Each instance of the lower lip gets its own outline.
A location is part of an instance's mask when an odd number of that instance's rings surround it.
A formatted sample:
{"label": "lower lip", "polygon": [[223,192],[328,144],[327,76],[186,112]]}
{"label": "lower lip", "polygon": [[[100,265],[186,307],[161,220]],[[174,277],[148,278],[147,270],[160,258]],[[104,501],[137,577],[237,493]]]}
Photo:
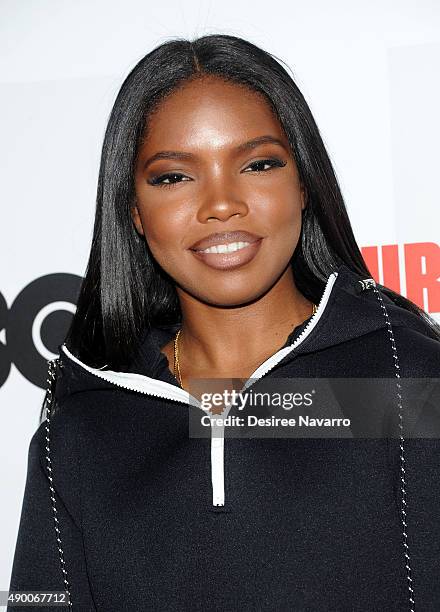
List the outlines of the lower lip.
{"label": "lower lip", "polygon": [[212,268],[226,270],[237,268],[249,263],[256,255],[261,245],[263,238],[261,238],[247,246],[231,253],[207,253],[200,251],[195,251],[190,249],[194,256]]}

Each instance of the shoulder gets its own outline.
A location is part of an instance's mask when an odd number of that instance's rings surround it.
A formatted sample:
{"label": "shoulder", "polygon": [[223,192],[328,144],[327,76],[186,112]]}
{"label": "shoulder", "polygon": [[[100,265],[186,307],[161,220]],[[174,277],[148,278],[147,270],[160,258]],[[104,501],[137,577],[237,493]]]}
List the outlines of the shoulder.
{"label": "shoulder", "polygon": [[423,333],[418,329],[411,327],[397,325],[392,327],[393,335],[400,366],[402,376],[421,377],[431,377],[436,378],[440,377],[440,341],[430,337]]}
{"label": "shoulder", "polygon": [[28,455],[27,480],[33,482],[35,486],[48,487],[48,494],[51,485],[57,494],[78,526],[80,522],[81,504],[78,492],[80,488],[80,455],[78,447],[78,419],[68,410],[58,408],[47,418],[41,422],[32,436],[29,444]]}
{"label": "shoulder", "polygon": [[396,350],[400,365],[402,376],[411,377],[440,377],[440,338],[433,337],[433,330],[427,320],[393,302],[387,295],[382,295],[383,300],[391,328],[385,327],[385,333],[391,341],[394,337]]}

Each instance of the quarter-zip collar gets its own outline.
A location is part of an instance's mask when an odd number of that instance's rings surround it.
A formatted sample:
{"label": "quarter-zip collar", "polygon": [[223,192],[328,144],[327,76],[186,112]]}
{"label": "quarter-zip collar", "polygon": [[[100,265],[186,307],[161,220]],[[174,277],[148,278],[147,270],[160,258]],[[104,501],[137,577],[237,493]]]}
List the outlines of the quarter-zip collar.
{"label": "quarter-zip collar", "polygon": [[[293,329],[277,353],[292,346],[297,338],[301,336],[301,341],[295,345],[295,355],[309,353],[336,345],[386,327],[386,323],[374,293],[363,288],[359,283],[364,277],[354,272],[343,263],[335,273],[331,274],[327,279],[316,316],[311,317]],[[180,327],[179,323],[151,329],[144,336],[137,355],[130,366],[129,371],[141,373],[164,380],[173,384],[178,384],[169,369],[167,357],[159,350],[173,338]],[[409,326],[416,329],[426,335],[426,327],[419,317],[395,304],[389,297],[382,293],[382,297],[394,326]],[[286,350],[284,357],[280,363],[287,363],[290,351]],[[307,327],[306,334],[301,335]]]}
{"label": "quarter-zip collar", "polygon": [[[251,385],[255,380],[267,375],[274,368],[299,355],[320,350],[386,327],[386,322],[375,295],[359,282],[364,278],[344,265],[328,276],[316,313],[290,333],[284,345],[256,369],[244,384],[242,390]],[[179,328],[177,324],[166,327],[150,329],[144,336],[139,349],[130,367],[124,372],[93,368],[81,361],[71,353],[65,344],[59,345],[60,357],[64,366],[70,368],[69,376],[64,375],[61,384],[55,388],[58,401],[71,393],[118,387],[124,389],[196,407],[211,416],[209,410],[202,408],[199,401],[179,386],[169,369],[167,358],[160,350]],[[211,422],[211,473],[213,506],[224,506],[224,426],[218,425],[218,414],[217,423]],[[417,316],[395,305],[390,298],[382,294],[393,325],[409,325],[426,334],[426,327]],[[230,408],[226,408],[222,416],[226,417]]]}

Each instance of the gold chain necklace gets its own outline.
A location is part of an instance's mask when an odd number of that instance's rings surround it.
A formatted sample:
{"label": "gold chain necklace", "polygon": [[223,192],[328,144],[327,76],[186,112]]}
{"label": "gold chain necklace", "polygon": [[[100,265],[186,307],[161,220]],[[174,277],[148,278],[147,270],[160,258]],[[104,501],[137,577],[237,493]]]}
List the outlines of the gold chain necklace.
{"label": "gold chain necklace", "polygon": [[[179,329],[174,339],[174,376],[178,381],[180,386],[183,388],[182,379],[180,369],[179,357],[178,340],[182,329]],[[317,306],[313,303],[312,316],[317,312]]]}

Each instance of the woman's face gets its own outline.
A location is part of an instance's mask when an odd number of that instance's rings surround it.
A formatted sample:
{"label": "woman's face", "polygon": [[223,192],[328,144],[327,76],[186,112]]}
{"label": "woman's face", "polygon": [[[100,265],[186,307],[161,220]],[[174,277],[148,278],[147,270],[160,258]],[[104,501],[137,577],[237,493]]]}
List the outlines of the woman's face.
{"label": "woman's face", "polygon": [[[235,84],[211,77],[187,84],[164,100],[150,119],[147,138],[140,149],[135,174],[136,201],[132,214],[137,231],[144,236],[155,259],[177,284],[177,289],[211,305],[239,305],[256,299],[277,283],[283,274],[289,274],[288,265],[297,244],[301,228],[301,211],[305,204],[296,166],[291,154],[286,136],[263,96]],[[195,244],[211,235],[237,231],[250,232],[250,236],[214,236],[214,244],[231,245],[217,248],[207,243],[193,250]],[[210,248],[211,253],[200,253],[203,248]]]}

